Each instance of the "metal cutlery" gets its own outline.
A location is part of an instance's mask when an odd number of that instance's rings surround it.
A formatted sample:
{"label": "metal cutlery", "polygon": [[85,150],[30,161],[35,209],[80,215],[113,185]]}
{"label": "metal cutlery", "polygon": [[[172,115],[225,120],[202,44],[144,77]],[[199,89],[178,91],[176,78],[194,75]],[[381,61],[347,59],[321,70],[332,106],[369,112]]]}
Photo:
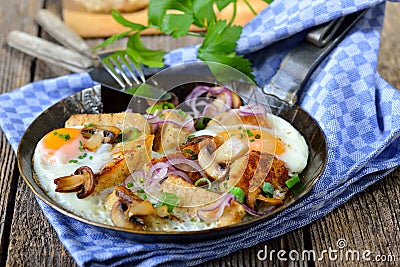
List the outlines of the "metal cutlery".
{"label": "metal cutlery", "polygon": [[58,16],[47,10],[39,10],[36,16],[36,21],[53,37],[64,46],[59,45],[27,33],[15,30],[10,32],[7,37],[7,44],[29,55],[49,63],[60,66],[72,72],[88,72],[92,79],[106,87],[148,99],[156,100],[163,99],[168,99],[172,96],[164,90],[157,88],[148,85],[144,86],[145,78],[141,67],[134,64],[125,53],[123,50],[119,50],[107,51],[96,54],[92,53],[90,48],[83,39],[69,28]]}

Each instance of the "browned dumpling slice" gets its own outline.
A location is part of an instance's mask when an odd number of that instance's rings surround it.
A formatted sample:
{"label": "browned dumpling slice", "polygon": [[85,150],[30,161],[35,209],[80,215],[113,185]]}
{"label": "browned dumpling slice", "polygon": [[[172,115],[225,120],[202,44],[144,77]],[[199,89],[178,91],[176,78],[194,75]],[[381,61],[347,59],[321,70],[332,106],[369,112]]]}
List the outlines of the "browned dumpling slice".
{"label": "browned dumpling slice", "polygon": [[134,127],[141,133],[147,135],[151,134],[151,129],[150,125],[147,121],[142,115],[138,113],[133,113],[122,112],[118,113],[114,113],[92,114],[75,114],[70,117],[65,123],[65,127],[69,127],[90,125],[109,126],[113,126],[118,128],[122,131],[126,129]]}

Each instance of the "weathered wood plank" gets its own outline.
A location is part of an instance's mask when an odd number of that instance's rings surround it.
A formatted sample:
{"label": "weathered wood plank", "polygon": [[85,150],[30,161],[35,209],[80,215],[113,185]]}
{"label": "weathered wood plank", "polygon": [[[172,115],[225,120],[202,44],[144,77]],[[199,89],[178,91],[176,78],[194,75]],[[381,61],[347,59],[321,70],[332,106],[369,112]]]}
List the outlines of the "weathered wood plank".
{"label": "weathered wood plank", "polygon": [[[27,83],[30,81],[30,67],[33,60],[26,57],[17,51],[12,51],[5,43],[7,33],[13,29],[22,29],[33,34],[37,32],[37,27],[33,27],[28,19],[15,20],[9,19],[13,17],[30,17],[31,12],[35,9],[35,6],[39,1],[30,0],[18,1],[19,2],[0,0],[0,38],[1,42],[0,51],[0,71],[2,79],[0,81],[0,94]],[[0,250],[0,266],[4,265],[6,261],[9,241],[9,233],[11,230],[11,225],[15,200],[15,194],[17,186],[18,173],[15,155],[2,132],[0,134],[0,146],[1,150],[0,161]]]}
{"label": "weathered wood plank", "polygon": [[381,37],[381,42],[378,65],[378,70],[381,75],[385,79],[391,84],[400,90],[400,80],[399,76],[400,70],[400,38],[399,31],[400,23],[398,20],[400,16],[400,5],[396,3],[387,2],[386,7],[384,26]]}
{"label": "weathered wood plank", "polygon": [[[376,266],[376,262],[372,261],[376,255],[395,255],[398,259],[400,248],[400,235],[398,213],[400,206],[399,198],[400,196],[398,189],[400,185],[400,168],[387,177],[380,181],[363,192],[355,196],[348,202],[312,225],[311,226],[313,248],[321,257],[323,250],[336,250],[337,253],[332,252],[331,256],[324,254],[322,260],[316,262],[316,266],[348,266],[349,262],[359,265],[366,266]],[[362,254],[368,250],[371,251],[371,255],[366,255],[371,261],[362,259]],[[385,262],[384,266],[397,266],[396,262]],[[354,251],[354,262],[352,257],[353,253],[350,251]],[[357,255],[361,256],[358,261]]]}
{"label": "weathered wood plank", "polygon": [[[74,266],[75,262],[70,255],[64,248],[53,229],[43,214],[39,207],[33,194],[23,181],[16,171],[14,178],[18,184],[16,192],[12,194],[15,198],[15,206],[13,211],[12,224],[10,231],[10,238],[8,250],[7,266]],[[40,80],[46,77],[54,77],[68,73],[60,68],[40,68],[45,64],[38,62],[32,58],[17,51],[12,51],[12,55],[15,54],[17,58],[22,58],[16,62],[13,57],[12,68],[15,73],[10,75],[12,77],[17,77],[27,73],[27,79],[21,79],[22,83],[11,87],[15,88],[34,80]],[[27,20],[17,20],[15,21],[20,23],[24,21],[26,25],[22,26],[17,26],[13,28],[23,30],[32,34],[38,34],[39,28],[33,19],[35,12],[44,6],[43,1],[29,1],[29,9],[27,9],[28,3],[20,4],[19,13],[26,12],[15,16],[25,16]],[[50,1],[58,6],[60,1]],[[6,34],[9,30],[3,30],[0,32]],[[2,6],[10,6],[10,2]],[[58,9],[50,5],[50,9]],[[33,75],[31,75],[31,70],[34,70]],[[15,155],[11,156],[15,161]]]}

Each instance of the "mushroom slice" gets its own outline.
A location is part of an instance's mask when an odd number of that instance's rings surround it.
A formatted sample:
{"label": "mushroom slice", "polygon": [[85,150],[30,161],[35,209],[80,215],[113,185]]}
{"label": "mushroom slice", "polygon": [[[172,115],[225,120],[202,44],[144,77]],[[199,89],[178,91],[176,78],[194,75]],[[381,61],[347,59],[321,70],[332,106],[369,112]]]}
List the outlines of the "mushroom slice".
{"label": "mushroom slice", "polygon": [[118,199],[113,205],[111,211],[111,217],[112,221],[116,226],[126,228],[137,230],[145,230],[146,227],[144,218],[148,215],[152,215],[154,213],[154,209],[151,203],[147,200],[143,200],[134,194],[128,189],[124,187],[116,186],[112,194],[116,196],[108,199]]}
{"label": "mushroom slice", "polygon": [[239,138],[235,137],[231,137],[225,142],[216,150],[216,144],[213,139],[205,139],[199,143],[199,147],[198,160],[200,165],[204,170],[207,175],[216,180],[225,178],[228,172],[228,167],[223,168],[220,164],[226,166],[242,156],[248,152],[249,148],[247,144]]}
{"label": "mushroom slice", "polygon": [[219,165],[219,162],[215,161],[215,156],[216,146],[215,142],[211,139],[206,139],[199,143],[199,150],[198,159],[199,165],[203,168],[205,173],[211,178],[214,180],[217,180],[225,178],[228,173],[228,169],[224,168]]}
{"label": "mushroom slice", "polygon": [[122,131],[118,128],[113,126],[99,126],[93,125],[95,126],[90,126],[84,127],[81,131],[82,136],[88,139],[89,139],[94,135],[99,134],[103,137],[102,139],[102,143],[113,143],[116,139],[120,133]]}
{"label": "mushroom slice", "polygon": [[73,175],[56,178],[54,181],[56,187],[55,191],[60,193],[77,192],[77,197],[80,199],[88,197],[89,195],[93,193],[95,187],[96,181],[94,174],[91,168],[87,166],[82,166],[75,171]]}
{"label": "mushroom slice", "polygon": [[93,134],[83,146],[83,148],[93,152],[97,150],[101,145],[103,141],[103,137],[102,134]]}
{"label": "mushroom slice", "polygon": [[114,225],[119,227],[131,229],[136,230],[145,230],[145,224],[143,218],[139,218],[134,216],[130,217],[129,218],[126,214],[127,206],[123,203],[121,201],[117,201],[113,206],[111,212],[111,218]]}
{"label": "mushroom slice", "polygon": [[249,151],[249,147],[248,146],[244,141],[245,140],[234,136],[232,136],[219,147],[215,152],[215,161],[219,163],[230,163],[234,161],[242,156]]}
{"label": "mushroom slice", "polygon": [[149,215],[154,213],[154,209],[150,201],[148,200],[143,200],[134,194],[128,188],[118,186],[114,188],[115,194],[121,202],[128,206],[127,212],[128,211],[128,216],[139,215]]}

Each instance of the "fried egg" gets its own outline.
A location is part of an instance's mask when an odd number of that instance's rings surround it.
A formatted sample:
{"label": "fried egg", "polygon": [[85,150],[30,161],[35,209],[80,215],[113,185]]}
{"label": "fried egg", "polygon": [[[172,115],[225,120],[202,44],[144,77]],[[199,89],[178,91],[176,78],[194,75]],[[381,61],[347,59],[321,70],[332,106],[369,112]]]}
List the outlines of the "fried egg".
{"label": "fried egg", "polygon": [[266,117],[269,122],[270,128],[243,123],[238,125],[223,125],[216,123],[212,123],[211,126],[203,130],[198,131],[194,133],[194,136],[208,135],[221,137],[225,141],[233,136],[241,138],[246,142],[250,150],[258,151],[275,155],[279,159],[283,161],[291,174],[299,173],[303,171],[307,164],[308,156],[309,152],[307,144],[304,138],[290,123],[283,119],[272,114],[268,114]]}
{"label": "fried egg", "polygon": [[78,167],[85,166],[90,167],[94,173],[99,172],[104,165],[112,160],[111,144],[102,144],[99,149],[93,152],[84,150],[83,147],[87,139],[82,136],[80,128],[60,128],[47,133],[38,143],[35,149],[33,159],[33,163],[35,175],[41,185],[48,195],[65,208],[74,213],[90,220],[108,224],[112,224],[109,215],[104,206],[104,201],[105,197],[109,192],[106,190],[98,194],[95,194],[83,199],[78,199],[75,193],[61,193],[55,192],[56,185],[54,183],[54,179],[73,174]]}

